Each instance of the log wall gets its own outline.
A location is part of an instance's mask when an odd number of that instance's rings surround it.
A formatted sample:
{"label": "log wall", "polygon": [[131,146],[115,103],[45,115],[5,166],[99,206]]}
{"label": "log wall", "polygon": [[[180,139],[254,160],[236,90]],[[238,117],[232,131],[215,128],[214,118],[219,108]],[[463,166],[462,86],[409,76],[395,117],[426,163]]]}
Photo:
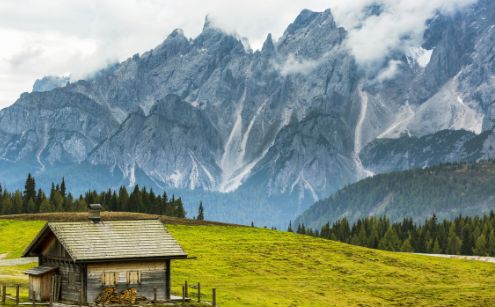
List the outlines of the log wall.
{"label": "log wall", "polygon": [[[152,300],[154,295],[154,288],[157,288],[157,300],[165,300],[167,289],[166,277],[167,267],[165,261],[137,262],[122,262],[95,264],[87,264],[87,303],[93,303],[98,295],[106,288],[112,285],[104,285],[115,276],[115,286],[119,292],[130,288],[135,288],[138,296],[146,297],[147,299]],[[135,272],[138,272],[141,281],[137,284],[133,284],[129,283],[130,276],[135,280]]]}

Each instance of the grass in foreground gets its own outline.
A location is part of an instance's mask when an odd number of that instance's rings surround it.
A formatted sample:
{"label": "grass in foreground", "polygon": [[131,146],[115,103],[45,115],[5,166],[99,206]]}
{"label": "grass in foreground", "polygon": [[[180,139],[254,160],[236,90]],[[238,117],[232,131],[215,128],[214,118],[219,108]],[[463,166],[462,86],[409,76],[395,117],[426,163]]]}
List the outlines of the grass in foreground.
{"label": "grass in foreground", "polygon": [[[173,292],[180,294],[180,285],[186,280],[191,284],[199,281],[206,299],[211,301],[211,288],[216,287],[219,306],[364,306],[390,305],[433,306],[495,306],[495,265],[488,263],[438,258],[416,255],[378,251],[295,234],[245,227],[167,225],[168,229],[179,241],[192,259],[172,261]],[[9,258],[18,257],[45,223],[37,221],[0,221],[0,238],[8,238],[0,240],[0,251],[8,254]],[[0,283],[7,278],[15,282],[27,282],[22,273],[29,265],[24,266],[0,267]],[[190,290],[190,296],[194,295],[194,290]]]}
{"label": "grass in foreground", "polygon": [[191,257],[198,259],[173,262],[172,273],[175,291],[179,294],[179,286],[187,279],[189,283],[201,281],[203,292],[210,294],[211,287],[217,287],[220,306],[357,306],[397,305],[428,306],[491,306],[495,305],[495,268],[493,264],[479,262],[432,258],[425,256],[378,251],[305,236],[262,229],[232,227],[171,225],[167,228],[179,241]]}

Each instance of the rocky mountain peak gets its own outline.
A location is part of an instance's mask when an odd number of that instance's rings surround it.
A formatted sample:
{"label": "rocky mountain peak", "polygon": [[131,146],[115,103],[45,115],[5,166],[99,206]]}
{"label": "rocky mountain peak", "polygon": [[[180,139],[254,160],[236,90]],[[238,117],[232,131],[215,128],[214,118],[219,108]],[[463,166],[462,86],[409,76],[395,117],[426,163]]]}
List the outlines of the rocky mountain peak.
{"label": "rocky mountain peak", "polygon": [[275,52],[275,46],[272,37],[271,33],[269,34],[268,34],[264,42],[261,50],[263,54],[271,54]]}
{"label": "rocky mountain peak", "polygon": [[308,10],[303,10],[295,20],[295,21],[288,26],[278,43],[276,50],[282,54],[295,54],[305,58],[319,58],[335,46],[341,44],[345,37],[346,33],[344,29],[337,27],[332,14],[330,10],[326,10],[322,12],[315,12]]}
{"label": "rocky mountain peak", "polygon": [[36,80],[33,86],[32,92],[42,92],[49,91],[56,88],[65,86],[70,81],[70,77],[68,76],[46,76],[44,77]]}
{"label": "rocky mountain peak", "polygon": [[289,25],[284,34],[284,36],[287,36],[309,28],[313,28],[317,25],[327,24],[332,27],[336,28],[335,22],[332,14],[330,8],[322,12],[315,12],[304,8],[296,18],[293,23]]}

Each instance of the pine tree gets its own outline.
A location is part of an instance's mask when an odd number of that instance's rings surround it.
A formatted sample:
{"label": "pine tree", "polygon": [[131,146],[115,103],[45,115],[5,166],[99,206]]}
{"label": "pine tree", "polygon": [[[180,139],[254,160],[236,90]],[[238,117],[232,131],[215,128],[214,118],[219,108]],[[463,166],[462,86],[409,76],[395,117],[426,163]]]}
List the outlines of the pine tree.
{"label": "pine tree", "polygon": [[479,256],[487,256],[489,255],[487,249],[487,243],[486,236],[483,234],[481,234],[476,241],[475,246],[473,249],[473,254]]}
{"label": "pine tree", "polygon": [[40,207],[40,212],[44,213],[49,212],[53,212],[54,210],[53,206],[52,205],[48,200],[49,199],[44,199],[41,204]]}
{"label": "pine tree", "polygon": [[21,194],[19,190],[16,190],[14,194],[13,205],[14,209],[14,213],[21,213],[25,212],[24,204],[23,203],[23,199]]}
{"label": "pine tree", "polygon": [[53,199],[52,203],[54,211],[59,212],[63,212],[64,210],[64,199],[62,196],[60,191],[56,190],[55,190],[53,195]]}
{"label": "pine tree", "polygon": [[186,216],[186,212],[183,206],[183,204],[181,198],[179,197],[176,202],[176,217],[183,218],[187,217]]}
{"label": "pine tree", "polygon": [[122,211],[124,212],[129,211],[129,197],[127,189],[123,186],[121,186],[119,190],[118,201],[118,211]]}
{"label": "pine tree", "polygon": [[487,251],[489,255],[494,256],[495,256],[495,231],[493,230],[492,229],[489,233],[487,245]]}
{"label": "pine tree", "polygon": [[293,232],[292,226],[292,222],[290,220],[289,224],[287,232],[288,231],[289,232]]}
{"label": "pine tree", "polygon": [[60,186],[60,193],[63,198],[67,197],[66,196],[66,188],[65,179],[63,176],[62,179]]}
{"label": "pine tree", "polygon": [[27,206],[29,199],[33,199],[33,201],[36,197],[36,187],[35,180],[31,175],[30,173],[29,173],[25,183],[24,195],[23,196],[25,208],[27,208]]}
{"label": "pine tree", "polygon": [[76,203],[76,210],[80,212],[83,212],[88,210],[88,205],[86,201],[81,197]]}
{"label": "pine tree", "polygon": [[414,252],[414,250],[412,246],[409,238],[407,239],[403,242],[401,246],[400,251],[405,252]]}
{"label": "pine tree", "polygon": [[440,249],[440,245],[437,239],[435,239],[432,247],[431,252],[434,254],[441,254],[442,252],[441,247]]}
{"label": "pine tree", "polygon": [[393,251],[399,251],[401,245],[397,234],[393,227],[390,227],[386,232],[384,236],[380,241],[378,247],[380,249],[388,250]]}
{"label": "pine tree", "polygon": [[202,221],[204,220],[204,210],[201,200],[199,206],[198,210],[198,214],[196,219]]}
{"label": "pine tree", "polygon": [[460,254],[462,241],[461,240],[457,235],[455,230],[455,226],[456,225],[452,224],[449,230],[447,249],[447,254],[455,255],[459,255]]}
{"label": "pine tree", "polygon": [[2,202],[1,206],[2,210],[2,214],[10,214],[14,213],[12,201],[10,195],[6,192],[4,191],[1,201]]}
{"label": "pine tree", "polygon": [[464,255],[472,255],[472,252],[475,244],[473,236],[472,228],[467,224],[463,227],[462,235],[461,254]]}
{"label": "pine tree", "polygon": [[33,199],[34,198],[30,198],[28,201],[27,206],[27,212],[29,213],[33,213],[37,212],[36,209],[36,205]]}

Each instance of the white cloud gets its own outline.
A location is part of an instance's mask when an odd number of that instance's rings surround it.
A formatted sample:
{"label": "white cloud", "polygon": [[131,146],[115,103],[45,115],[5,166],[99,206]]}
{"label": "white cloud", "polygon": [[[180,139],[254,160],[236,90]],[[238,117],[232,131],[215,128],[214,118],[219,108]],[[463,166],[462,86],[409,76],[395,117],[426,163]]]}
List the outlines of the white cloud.
{"label": "white cloud", "polygon": [[377,79],[379,82],[383,82],[387,80],[392,79],[396,74],[398,72],[399,66],[401,63],[401,61],[394,60],[390,60],[392,61],[389,61],[387,66],[383,70],[378,73]]}
{"label": "white cloud", "polygon": [[279,71],[282,76],[293,74],[301,74],[305,75],[309,73],[317,67],[321,62],[321,60],[305,60],[296,58],[293,54],[289,54],[283,63],[279,64],[280,63],[274,63],[274,67]]}
{"label": "white cloud", "polygon": [[[406,51],[410,48],[420,46],[427,20],[433,17],[439,12],[449,14],[467,5],[475,3],[475,0],[362,0],[356,0],[350,4],[342,2],[335,10],[338,22],[347,28],[349,33],[347,45],[360,63],[366,65],[372,65],[383,60],[386,55],[395,50]],[[365,16],[363,9],[374,4],[381,5],[382,13],[377,16]]]}
{"label": "white cloud", "polygon": [[[249,39],[250,46],[255,49],[259,48],[270,31],[275,38],[280,37],[287,26],[304,7],[318,12],[331,7],[338,23],[351,30],[348,45],[361,62],[373,61],[398,46],[400,38],[404,33],[412,33],[415,38],[424,30],[424,21],[434,13],[436,9],[451,10],[475,0],[356,0],[349,1],[335,0],[239,0],[235,1],[229,0],[80,0],[1,0],[0,5],[0,38],[2,45],[0,52],[0,107],[9,105],[24,91],[29,91],[35,79],[50,74],[60,75],[70,73],[77,78],[85,75],[110,62],[122,60],[136,53],[141,53],[156,46],[175,28],[182,28],[187,36],[194,37],[201,32],[204,18],[207,14],[214,19],[216,25],[227,31]],[[373,3],[385,3],[385,13],[379,18],[363,19],[362,9]],[[308,65],[299,65],[296,60],[292,68],[303,68]]]}

